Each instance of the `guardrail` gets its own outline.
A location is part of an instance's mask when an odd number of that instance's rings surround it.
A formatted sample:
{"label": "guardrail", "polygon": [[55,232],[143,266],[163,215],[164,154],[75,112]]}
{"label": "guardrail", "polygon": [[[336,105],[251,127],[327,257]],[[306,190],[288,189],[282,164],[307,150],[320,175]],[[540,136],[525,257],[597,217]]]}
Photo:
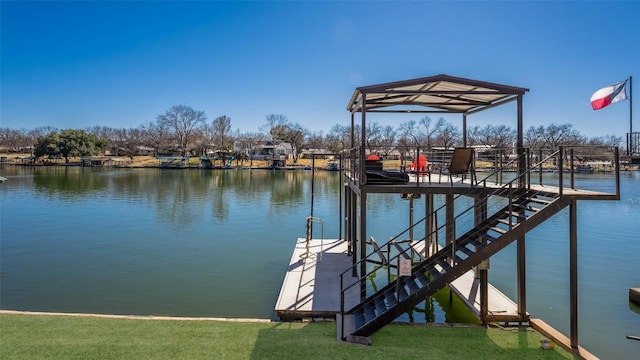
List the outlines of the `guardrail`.
{"label": "guardrail", "polygon": [[[518,158],[512,158],[477,182],[477,186],[471,186],[455,196],[454,200],[477,192],[480,187],[487,196],[455,215],[452,223],[445,222],[438,226],[437,218],[446,218],[446,203],[392,238],[386,243],[378,246],[386,249],[387,258],[381,262],[373,259],[381,253],[373,251],[340,274],[341,296],[341,310],[343,314],[352,308],[345,309],[345,293],[358,284],[361,286],[360,298],[366,298],[367,292],[389,284],[394,277],[391,270],[401,256],[407,257],[408,247],[403,251],[401,245],[408,244],[413,248],[419,245],[430,246],[427,239],[433,239],[437,242],[440,235],[453,231],[455,240],[456,228],[473,228],[475,224],[474,210],[479,206],[486,206],[488,215],[507,204],[511,205],[514,197],[520,189],[531,190],[533,185],[542,185],[557,186],[557,196],[562,197],[566,189],[576,189],[577,180],[584,180],[584,175],[578,166],[597,160],[612,167],[601,171],[610,171],[614,176],[612,185],[610,175],[606,180],[607,186],[604,187],[596,180],[598,191],[606,190],[609,198],[620,197],[619,163],[619,148],[595,147],[562,147],[554,151],[539,151],[533,154],[527,149],[522,153],[526,164],[526,172],[517,175]],[[434,230],[414,242],[408,242],[402,236],[429,219],[435,220]],[[359,274],[352,283],[345,284],[345,274],[356,274],[364,261],[369,265],[366,274]],[[386,276],[376,276],[380,270],[385,270]],[[514,225],[509,223],[510,228]]]}

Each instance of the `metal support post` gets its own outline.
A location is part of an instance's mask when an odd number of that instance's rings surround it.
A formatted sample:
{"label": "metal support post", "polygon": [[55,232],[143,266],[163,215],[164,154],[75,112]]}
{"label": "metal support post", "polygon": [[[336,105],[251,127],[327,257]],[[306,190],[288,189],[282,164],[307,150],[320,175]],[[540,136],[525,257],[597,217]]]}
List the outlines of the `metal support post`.
{"label": "metal support post", "polygon": [[426,259],[437,252],[437,246],[438,245],[434,244],[437,239],[434,232],[436,228],[432,214],[434,210],[434,195],[431,193],[425,195],[425,215],[427,216],[425,226],[425,235],[426,245],[424,250]]}
{"label": "metal support post", "polygon": [[[445,241],[447,245],[451,245],[451,254],[449,262],[452,267],[455,266],[454,260],[455,248],[455,241],[456,237],[455,232],[454,204],[454,198],[453,194],[445,194],[445,206],[446,228]],[[450,304],[453,300],[452,295],[452,291],[450,288],[449,293],[449,298]]]}
{"label": "metal support post", "polygon": [[366,222],[366,203],[367,193],[361,190],[360,199],[360,234],[359,238],[360,244],[359,258],[360,262],[360,272],[359,277],[362,279],[360,284],[361,288],[360,296],[362,301],[366,298],[366,280],[365,275],[367,272],[367,264],[365,260],[366,256],[366,241],[367,237]]}
{"label": "metal support post", "polygon": [[[485,259],[478,267],[478,280],[480,283],[480,318],[482,322],[486,324],[486,318],[488,314],[488,281],[489,259]],[[483,201],[484,195],[483,197],[474,199],[475,206],[474,207],[474,225],[476,226],[486,220],[488,215],[488,210],[486,201]],[[486,244],[486,237],[479,240],[484,244]]]}
{"label": "metal support post", "polygon": [[573,349],[578,349],[578,274],[577,245],[577,200],[572,200],[570,204],[570,283],[570,342]]}

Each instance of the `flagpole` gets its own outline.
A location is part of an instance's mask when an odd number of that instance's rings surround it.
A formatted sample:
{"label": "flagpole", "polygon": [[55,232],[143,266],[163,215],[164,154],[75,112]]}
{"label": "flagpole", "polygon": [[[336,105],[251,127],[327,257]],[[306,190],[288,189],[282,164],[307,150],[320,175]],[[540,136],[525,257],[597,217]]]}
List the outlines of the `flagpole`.
{"label": "flagpole", "polygon": [[629,145],[628,154],[630,156],[632,156],[634,151],[633,150],[633,133],[632,112],[632,88],[633,90],[632,81],[632,76],[629,76],[629,116],[630,128],[628,144]]}

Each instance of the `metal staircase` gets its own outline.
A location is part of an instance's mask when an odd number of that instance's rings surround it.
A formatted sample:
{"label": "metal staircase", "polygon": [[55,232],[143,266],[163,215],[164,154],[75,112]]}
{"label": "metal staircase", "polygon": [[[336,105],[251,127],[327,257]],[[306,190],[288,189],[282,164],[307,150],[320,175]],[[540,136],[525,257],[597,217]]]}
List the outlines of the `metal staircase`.
{"label": "metal staircase", "polygon": [[[562,197],[562,192],[545,192],[530,190],[522,180],[527,174],[521,176],[494,190],[489,191],[484,197],[469,208],[457,215],[456,219],[469,214],[480,206],[484,206],[490,216],[478,222],[462,235],[458,236],[429,257],[422,256],[414,257],[415,252],[401,249],[396,240],[392,240],[387,244],[386,261],[372,261],[376,266],[366,274],[362,274],[352,282],[345,285],[341,275],[341,313],[338,319],[339,335],[343,340],[354,341],[359,338],[369,336],[459,277],[495,254],[570,204],[570,200]],[[398,269],[399,258],[412,259],[411,276],[388,276],[385,282],[371,286],[366,284],[383,266],[389,274],[392,268]],[[357,272],[359,262],[343,273],[350,275]],[[445,224],[435,230],[434,233],[449,226]],[[380,256],[380,251],[375,251],[370,256]],[[425,242],[428,236],[417,242]],[[417,243],[413,243],[410,249],[414,249]],[[431,214],[425,218],[436,217]],[[369,261],[368,257],[360,261]]]}

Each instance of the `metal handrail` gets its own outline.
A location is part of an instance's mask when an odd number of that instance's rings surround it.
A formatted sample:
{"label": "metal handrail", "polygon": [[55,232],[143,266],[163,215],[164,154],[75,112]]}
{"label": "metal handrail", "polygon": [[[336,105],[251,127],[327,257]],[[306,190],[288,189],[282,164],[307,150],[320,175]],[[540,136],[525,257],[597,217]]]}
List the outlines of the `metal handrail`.
{"label": "metal handrail", "polygon": [[[362,259],[340,274],[341,282],[341,312],[344,313],[344,293],[349,289],[358,284],[378,270],[371,271],[359,277],[358,280],[344,288],[344,275],[348,272],[353,272],[353,269],[364,261],[368,260],[370,255],[369,255],[363,259]],[[499,188],[494,190],[481,200],[486,204],[491,196],[499,195],[506,190],[510,192],[514,182],[519,181],[521,177],[526,175],[531,169],[531,167],[528,171],[517,176],[513,179]],[[447,225],[446,223],[438,227],[426,236],[416,242],[423,241],[435,234],[443,230]],[[475,208],[476,204],[475,204],[455,216],[454,221]],[[446,204],[440,207],[424,218],[420,220],[420,222],[445,208]],[[396,240],[400,236],[408,231],[408,228],[397,236],[393,238],[385,245],[388,246],[391,242]],[[399,253],[398,255],[388,258],[388,263],[391,264],[393,260],[398,258],[403,253]],[[483,183],[486,189],[486,180],[494,174],[492,173],[479,182],[477,183]],[[540,161],[547,161],[559,152],[557,152]],[[469,191],[457,195],[455,199],[456,199],[469,193]],[[516,161],[517,159],[512,160]]]}
{"label": "metal handrail", "polygon": [[[416,222],[409,227],[390,239],[387,243],[383,244],[379,246],[386,246],[388,242],[390,242],[395,240],[423,222],[428,218],[434,214],[437,213],[445,207],[445,205],[441,205],[440,207],[432,211],[432,212]],[[486,188],[486,184],[488,179],[507,168],[511,165],[517,162],[517,159],[513,159],[506,164],[500,169],[495,170],[490,174],[486,176],[481,180],[477,181],[478,184],[482,183],[484,188]],[[459,194],[454,197],[454,201],[460,197],[465,196],[474,191],[475,188],[471,187],[466,191]],[[353,271],[353,268],[359,265],[364,261],[367,261],[368,255],[365,259],[361,259],[350,268],[343,272],[344,274],[348,271]],[[549,159],[547,158],[545,161]]]}
{"label": "metal handrail", "polygon": [[323,249],[324,235],[324,225],[321,219],[316,217],[308,216],[306,219],[306,252],[300,256],[305,258],[309,256],[310,250],[310,243],[312,236],[312,229],[313,223],[319,223],[321,227],[320,247],[320,251],[317,256],[319,262],[322,258]]}
{"label": "metal handrail", "polygon": [[[527,170],[502,186],[494,190],[483,198],[481,204],[487,204],[491,196],[508,194],[509,202],[509,210],[513,205],[514,189],[514,183],[516,184],[516,188],[520,188],[520,180],[524,178],[525,188],[531,191],[531,174],[537,170],[540,174],[539,184],[542,185],[542,165],[558,155],[557,167],[559,175],[558,182],[558,198],[564,196],[564,184],[562,175],[564,171],[563,158],[565,154],[566,147],[561,146],[558,150],[554,151],[545,157],[540,156],[537,163],[531,164],[531,160],[530,153],[522,154],[527,156]],[[365,257],[340,274],[341,282],[341,310],[344,314],[344,294],[347,290],[371,276],[378,268],[364,274],[351,284],[345,287],[344,284],[344,274],[351,272],[364,262],[368,261],[372,253]],[[428,218],[437,218],[434,215],[442,211],[446,204],[444,204],[420,220],[391,239],[385,245],[389,249],[391,245],[397,243],[397,239],[411,229],[421,223]],[[615,166],[616,186],[616,194],[619,199],[619,148],[614,148],[614,158],[612,161]],[[477,183],[482,183],[485,190],[487,180],[512,164],[519,159],[516,158],[506,164],[500,169],[496,170]],[[432,237],[445,228],[447,224],[439,226],[436,225],[436,229],[432,231],[422,239],[417,240],[418,243]],[[475,208],[479,204],[475,204],[454,217],[455,222],[465,214]],[[392,258],[389,251],[387,262],[390,265],[394,259],[403,254],[401,252]],[[454,200],[469,193],[472,189],[469,190],[456,196]],[[517,225],[510,220],[508,225],[510,230]],[[574,184],[572,178],[571,184],[572,188]],[[571,171],[571,176],[573,179],[573,171]],[[455,258],[455,253],[450,257]]]}

